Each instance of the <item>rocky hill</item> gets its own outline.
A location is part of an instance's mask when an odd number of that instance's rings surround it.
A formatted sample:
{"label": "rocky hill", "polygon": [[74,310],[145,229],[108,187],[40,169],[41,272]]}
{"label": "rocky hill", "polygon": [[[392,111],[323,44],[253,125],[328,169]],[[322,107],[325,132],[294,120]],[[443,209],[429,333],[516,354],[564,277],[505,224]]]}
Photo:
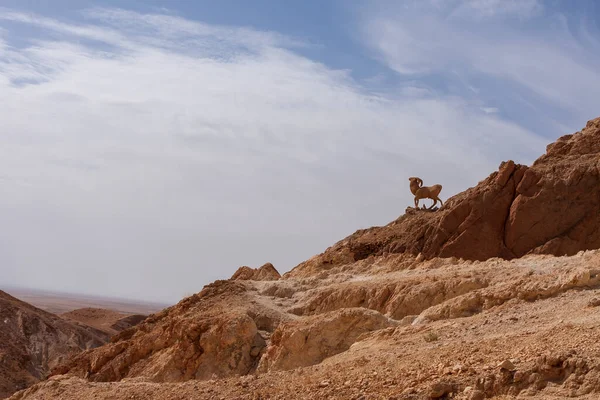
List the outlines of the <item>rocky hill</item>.
{"label": "rocky hill", "polygon": [[509,161],[501,164],[499,169],[476,186],[447,200],[444,207],[437,212],[427,213],[410,209],[398,219],[385,226],[358,231],[317,256],[294,268],[287,276],[309,276],[329,268],[361,260],[370,256],[405,253],[420,255],[425,259],[436,257],[455,257],[467,260],[485,260],[492,257],[511,259],[529,254],[573,255],[582,250],[600,248],[600,157],[600,119],[590,120],[582,131],[562,137],[547,147],[547,152],[529,167]]}
{"label": "rocky hill", "polygon": [[109,344],[76,355],[55,368],[50,379],[13,396],[13,400],[48,399],[139,398],[204,399],[208,398],[265,399],[313,398],[318,399],[506,399],[525,394],[547,399],[574,397],[594,399],[600,398],[600,347],[596,333],[600,320],[600,250],[600,216],[600,119],[590,121],[580,133],[564,136],[547,148],[547,152],[529,167],[508,161],[478,185],[447,200],[443,208],[434,212],[411,210],[386,226],[360,230],[281,277],[271,264],[255,270],[243,266],[232,278],[207,285],[202,291],[114,336]]}
{"label": "rocky hill", "polygon": [[22,389],[46,377],[51,369],[70,356],[83,350],[99,346],[107,342],[109,335],[89,327],[67,322],[57,316],[36,308],[11,296],[0,290],[0,398],[6,397],[17,390]]}

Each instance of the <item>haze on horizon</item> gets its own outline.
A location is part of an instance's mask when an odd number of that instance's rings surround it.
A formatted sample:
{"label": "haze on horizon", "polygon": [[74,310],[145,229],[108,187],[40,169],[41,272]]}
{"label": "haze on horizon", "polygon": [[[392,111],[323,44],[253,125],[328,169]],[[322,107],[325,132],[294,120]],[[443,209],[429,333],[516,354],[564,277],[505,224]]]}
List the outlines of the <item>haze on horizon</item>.
{"label": "haze on horizon", "polygon": [[0,287],[13,286],[173,303],[216,279],[227,279],[241,265],[256,267],[271,261],[281,274],[360,228],[384,224],[398,217],[412,202],[407,177],[420,176],[427,185],[442,183],[442,200],[478,183],[507,159],[530,165],[555,138],[581,129],[588,120],[600,115],[600,7],[592,0],[573,2],[530,0],[424,0],[353,2],[337,0],[296,2],[188,1],[61,0],[45,3],[29,0],[5,0],[0,13]]}

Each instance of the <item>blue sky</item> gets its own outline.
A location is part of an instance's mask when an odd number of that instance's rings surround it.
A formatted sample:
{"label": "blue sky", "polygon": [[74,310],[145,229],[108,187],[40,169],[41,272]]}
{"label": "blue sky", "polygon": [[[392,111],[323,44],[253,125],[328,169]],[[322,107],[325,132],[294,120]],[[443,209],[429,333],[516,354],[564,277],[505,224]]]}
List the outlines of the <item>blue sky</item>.
{"label": "blue sky", "polygon": [[594,1],[482,0],[248,2],[244,1],[51,1],[3,0],[0,4],[0,220],[5,228],[0,234],[0,268],[4,284],[173,302],[214,280],[228,277],[241,265],[258,266],[268,261],[284,272],[359,228],[388,223],[412,203],[407,177],[417,175],[428,184],[443,183],[442,200],[476,184],[509,158],[529,165],[556,137],[579,130],[600,112],[600,63],[599,8]]}

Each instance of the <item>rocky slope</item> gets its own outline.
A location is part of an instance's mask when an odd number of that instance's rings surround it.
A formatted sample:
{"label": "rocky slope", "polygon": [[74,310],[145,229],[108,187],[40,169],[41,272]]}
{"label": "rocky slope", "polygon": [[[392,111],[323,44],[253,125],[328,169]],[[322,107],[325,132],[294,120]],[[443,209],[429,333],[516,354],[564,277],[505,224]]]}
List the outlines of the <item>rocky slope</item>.
{"label": "rocky slope", "polygon": [[[131,333],[104,347],[76,356],[60,374],[15,395],[11,400],[50,399],[281,399],[418,399],[445,398],[468,399],[511,399],[518,395],[533,395],[542,399],[561,399],[574,396],[592,400],[600,397],[600,345],[596,337],[600,319],[600,252],[595,250],[568,257],[532,255],[514,261],[494,260],[456,263],[452,258],[421,261],[402,255],[379,259],[371,272],[361,273],[362,264],[346,274],[334,274],[322,279],[291,279],[272,282],[251,281],[237,282],[221,281],[208,286],[196,297],[186,299],[153,322],[143,322]],[[294,294],[284,298],[273,295],[273,287],[291,289]],[[230,313],[223,310],[232,298],[235,310]],[[195,322],[191,330],[182,327]],[[312,307],[323,303],[322,310]]]}
{"label": "rocky slope", "polygon": [[89,327],[67,322],[56,316],[36,308],[11,296],[0,290],[0,398],[3,398],[46,377],[50,369],[71,355],[85,349],[96,347],[108,341],[108,335],[102,332]]}
{"label": "rocky slope", "polygon": [[452,256],[469,260],[483,260],[493,257],[510,259],[528,254],[572,255],[581,250],[600,248],[600,118],[589,121],[582,131],[562,137],[548,146],[546,153],[529,167],[509,161],[502,164],[498,170],[474,187],[448,199],[440,211],[429,213],[408,209],[406,214],[386,226],[360,230],[292,270],[287,276],[310,276],[320,271],[374,256],[403,253],[420,254],[426,259]]}
{"label": "rocky slope", "polygon": [[145,319],[148,316],[139,314],[126,314],[106,309],[87,307],[61,314],[60,316],[66,320],[90,326],[102,331],[111,336],[117,333],[136,325]]}
{"label": "rocky slope", "polygon": [[359,231],[280,277],[271,265],[254,270],[244,266],[229,280],[208,284],[202,291],[114,336],[110,344],[78,354],[53,370],[53,378],[15,395],[12,400],[51,399],[134,398],[201,399],[209,398],[272,399],[306,398],[349,399],[513,398],[526,395],[555,400],[575,396],[591,399],[600,398],[600,348],[596,333],[600,318],[600,251],[590,249],[600,248],[600,120],[593,120],[579,133],[559,138],[530,168],[509,161],[476,186],[447,200],[442,210],[431,212],[411,210],[389,225]]}

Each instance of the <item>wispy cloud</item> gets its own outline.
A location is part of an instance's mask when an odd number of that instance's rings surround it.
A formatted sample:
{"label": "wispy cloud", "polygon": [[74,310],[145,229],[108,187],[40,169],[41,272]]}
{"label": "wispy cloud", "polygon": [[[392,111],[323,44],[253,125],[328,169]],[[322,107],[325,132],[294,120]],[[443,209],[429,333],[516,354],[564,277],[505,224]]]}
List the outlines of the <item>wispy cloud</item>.
{"label": "wispy cloud", "polygon": [[[468,96],[462,90],[476,91],[473,100],[503,103],[499,107],[513,108],[510,112],[512,119],[523,123],[550,121],[540,129],[546,130],[564,124],[576,129],[582,120],[593,118],[597,113],[600,88],[600,47],[584,20],[576,19],[567,24],[567,17],[554,8],[545,8],[540,1],[501,1],[491,0],[449,1],[424,1],[409,7],[400,7],[395,4],[365,14],[363,28],[365,42],[374,52],[374,56],[402,76],[457,83],[448,91],[463,96]],[[520,105],[527,102],[537,104],[540,112],[524,116]],[[579,26],[574,31],[570,26]]]}
{"label": "wispy cloud", "polygon": [[[476,183],[506,158],[528,163],[544,150],[547,140],[463,97],[429,91],[427,85],[409,84],[395,94],[380,95],[354,82],[347,70],[334,70],[295,51],[306,43],[277,33],[205,24],[170,15],[137,13],[123,10],[92,9],[79,24],[1,9],[0,20],[37,28],[18,45],[6,37],[0,44],[0,171],[0,212],[7,233],[0,238],[11,250],[0,252],[0,262],[8,281],[43,286],[51,282],[59,289],[107,292],[123,296],[146,297],[150,287],[157,300],[174,300],[214,279],[226,277],[242,264],[258,265],[269,260],[285,271],[356,228],[388,222],[411,204],[406,177],[419,174],[427,182],[444,184],[443,198]],[[400,71],[424,67],[438,69],[435,44],[413,42],[414,33],[385,20],[371,39],[389,44],[379,48],[384,59]],[[467,53],[463,48],[457,57],[445,50],[450,61]],[[408,47],[411,61],[398,56]],[[449,28],[443,24],[437,34],[441,38]],[[397,44],[387,35],[400,32]],[[57,35],[39,35],[39,30]]]}
{"label": "wispy cloud", "polygon": [[481,0],[451,1],[445,0],[446,6],[454,7],[453,15],[464,15],[481,18],[500,17],[507,17],[505,16],[517,17],[521,19],[527,19],[540,14],[544,8],[541,0]]}

